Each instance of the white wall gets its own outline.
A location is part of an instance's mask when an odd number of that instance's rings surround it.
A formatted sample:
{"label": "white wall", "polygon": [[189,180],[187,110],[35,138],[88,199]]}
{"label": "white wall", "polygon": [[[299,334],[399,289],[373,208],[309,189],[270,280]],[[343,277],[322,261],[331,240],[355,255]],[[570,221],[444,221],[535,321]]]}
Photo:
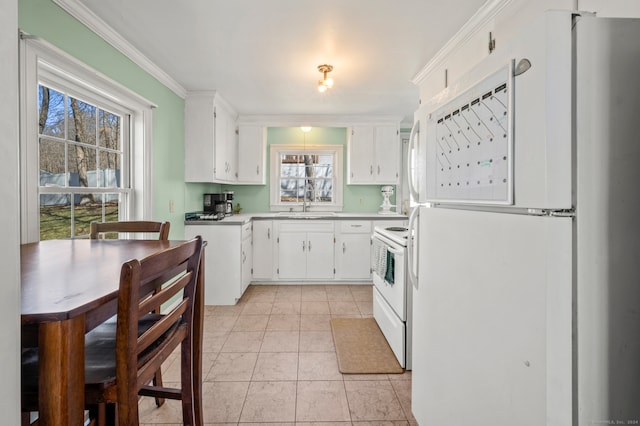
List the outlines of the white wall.
{"label": "white wall", "polygon": [[0,335],[3,341],[0,350],[0,363],[2,367],[0,375],[0,412],[2,416],[1,424],[16,425],[20,423],[19,349],[20,345],[20,302],[19,293],[20,289],[19,252],[19,201],[18,178],[19,174],[18,143],[18,7],[17,0],[0,0],[0,57],[4,58],[0,63],[0,80],[3,84],[0,107],[0,157],[3,161],[0,170],[0,197],[4,202],[0,214],[0,221],[3,225],[2,236],[0,240],[0,271],[2,271],[2,281],[0,285]]}

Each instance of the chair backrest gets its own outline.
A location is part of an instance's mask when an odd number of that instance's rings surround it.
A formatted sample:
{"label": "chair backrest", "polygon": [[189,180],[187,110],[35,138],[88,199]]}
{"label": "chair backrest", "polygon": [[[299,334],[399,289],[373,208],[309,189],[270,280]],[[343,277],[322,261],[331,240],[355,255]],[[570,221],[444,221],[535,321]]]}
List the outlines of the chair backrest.
{"label": "chair backrest", "polygon": [[[202,240],[199,236],[191,240],[164,250],[141,260],[132,260],[124,263],[121,270],[116,333],[116,379],[119,417],[124,416],[131,419],[138,418],[137,394],[141,387],[150,381],[159,367],[180,343],[191,351],[192,343],[192,328],[195,290],[202,247]],[[175,301],[168,310],[161,315],[153,313],[155,307],[173,299],[182,292],[182,296]],[[139,330],[146,318],[151,325]]]}
{"label": "chair backrest", "polygon": [[118,221],[114,222],[91,222],[90,227],[90,239],[98,239],[100,235],[111,233],[158,233],[158,240],[168,240],[168,238],[170,227],[170,223],[166,221],[162,222],[146,221]]}

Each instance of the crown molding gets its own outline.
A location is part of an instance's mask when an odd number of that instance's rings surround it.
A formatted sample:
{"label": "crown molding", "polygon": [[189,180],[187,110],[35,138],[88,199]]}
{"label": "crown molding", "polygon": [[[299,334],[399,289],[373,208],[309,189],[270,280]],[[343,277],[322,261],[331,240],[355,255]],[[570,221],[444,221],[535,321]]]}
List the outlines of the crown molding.
{"label": "crown molding", "polygon": [[94,13],[78,0],[51,0],[56,4],[103,39],[112,46],[180,97],[184,99],[187,93],[186,89],[183,87],[164,71],[149,59]]}
{"label": "crown molding", "polygon": [[411,80],[412,83],[418,85],[424,81],[433,72],[458,48],[463,45],[479,31],[482,27],[488,23],[513,0],[487,0],[485,4],[460,28],[456,33]]}

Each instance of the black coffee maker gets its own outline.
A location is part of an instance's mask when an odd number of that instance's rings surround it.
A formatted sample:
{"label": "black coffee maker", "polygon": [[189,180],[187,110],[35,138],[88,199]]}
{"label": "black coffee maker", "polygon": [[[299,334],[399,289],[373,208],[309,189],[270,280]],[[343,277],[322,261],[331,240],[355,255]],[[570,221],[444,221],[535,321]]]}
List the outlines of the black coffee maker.
{"label": "black coffee maker", "polygon": [[219,219],[225,218],[227,207],[227,195],[224,193],[208,193],[203,195],[203,209],[205,213],[215,215]]}
{"label": "black coffee maker", "polygon": [[225,215],[229,216],[233,214],[233,205],[232,201],[234,198],[234,192],[232,191],[228,191],[223,193],[225,196],[226,200]]}

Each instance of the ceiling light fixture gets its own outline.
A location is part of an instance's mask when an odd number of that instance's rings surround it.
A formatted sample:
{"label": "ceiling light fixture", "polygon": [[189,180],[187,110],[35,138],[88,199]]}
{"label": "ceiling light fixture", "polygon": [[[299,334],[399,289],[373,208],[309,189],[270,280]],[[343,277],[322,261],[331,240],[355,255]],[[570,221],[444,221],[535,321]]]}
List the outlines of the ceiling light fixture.
{"label": "ceiling light fixture", "polygon": [[301,126],[300,128],[302,132],[307,133],[311,131],[312,127],[308,126]]}
{"label": "ceiling light fixture", "polygon": [[333,66],[328,64],[318,65],[318,71],[323,73],[323,79],[318,81],[318,89],[321,93],[333,87],[334,80],[326,75],[333,70]]}

